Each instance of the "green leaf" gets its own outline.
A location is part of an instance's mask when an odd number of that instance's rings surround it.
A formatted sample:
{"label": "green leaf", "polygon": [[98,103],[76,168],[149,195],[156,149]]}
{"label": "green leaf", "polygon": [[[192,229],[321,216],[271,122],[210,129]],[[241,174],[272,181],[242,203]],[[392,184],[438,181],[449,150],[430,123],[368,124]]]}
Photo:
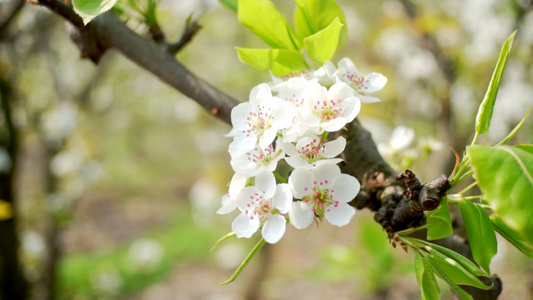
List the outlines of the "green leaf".
{"label": "green leaf", "polygon": [[274,75],[281,76],[293,73],[301,72],[307,68],[303,55],[299,52],[295,50],[273,49],[253,49],[237,48],[239,59],[244,63],[248,64],[253,67],[263,71],[267,71],[270,70]]}
{"label": "green leaf", "polygon": [[83,21],[85,25],[93,19],[99,15],[109,10],[116,4],[118,0],[72,0],[73,7],[75,12],[82,17]]}
{"label": "green leaf", "polygon": [[422,258],[420,254],[417,253],[415,256],[415,271],[418,283],[421,288],[422,295],[422,299],[426,300],[436,300],[440,299],[440,290],[434,274],[433,269],[430,262],[426,259]]}
{"label": "green leaf", "polygon": [[453,234],[453,228],[451,223],[450,214],[448,208],[447,199],[448,198],[444,197],[441,202],[438,208],[432,211],[427,211],[427,225],[428,223],[427,231],[428,229],[427,238],[428,240],[432,240],[444,238]]}
{"label": "green leaf", "polygon": [[442,273],[437,272],[437,267],[435,270],[438,276],[447,281],[445,277],[441,276],[444,274],[455,284],[468,285],[474,286],[478,288],[486,290],[491,289],[491,286],[486,285],[474,275],[466,270],[458,263],[451,259],[444,259],[431,253],[427,257],[431,262],[435,264]]}
{"label": "green leaf", "polygon": [[529,115],[530,109],[528,108],[524,117],[523,118],[508,135],[501,141],[496,145],[505,145],[516,133],[521,127]]}
{"label": "green leaf", "polygon": [[238,5],[237,0],[220,0],[218,1],[229,9],[236,13],[237,13]]}
{"label": "green leaf", "polygon": [[476,118],[476,124],[475,128],[477,133],[482,134],[487,133],[490,126],[490,122],[493,114],[493,110],[502,76],[512,46],[513,40],[516,32],[515,30],[503,44],[499,58],[493,73],[487,90],[484,98],[478,110]]}
{"label": "green leaf", "polygon": [[487,213],[479,206],[465,200],[460,203],[460,208],[468,238],[471,247],[474,260],[486,271],[490,274],[490,263],[497,250],[497,242],[495,233]]}
{"label": "green leaf", "polygon": [[[341,23],[345,25],[346,21],[345,15],[339,5],[333,0],[295,0],[297,7],[295,11],[294,20],[298,36],[303,40],[303,39],[316,33],[327,27],[334,19],[338,17]],[[340,32],[337,49],[343,46],[347,38],[347,29],[344,25]]]}
{"label": "green leaf", "polygon": [[494,147],[482,146],[473,146],[467,147],[467,153],[470,159],[474,174],[480,188],[484,195],[485,200],[507,225],[519,233],[524,241],[533,244],[533,197],[533,150],[531,145],[527,145],[516,147],[505,146],[503,145]]}
{"label": "green leaf", "polygon": [[294,39],[290,35],[296,36],[292,29],[283,16],[269,0],[238,0],[238,9],[237,13],[239,21],[253,32],[271,47],[277,49],[290,49],[297,50],[301,48],[294,43]]}
{"label": "green leaf", "polygon": [[469,272],[476,276],[490,276],[490,274],[484,271],[467,258],[460,254],[452,250],[445,247],[424,241],[421,241],[424,245],[425,250],[432,255],[437,256],[443,259],[448,259],[448,258],[453,260],[459,264]]}
{"label": "green leaf", "polygon": [[326,61],[331,59],[336,52],[339,38],[340,31],[343,26],[340,22],[338,16],[324,29],[304,39],[304,45],[307,52],[310,58],[317,63],[322,64]]}
{"label": "green leaf", "polygon": [[523,243],[521,238],[519,234],[511,228],[504,223],[496,214],[492,214],[490,217],[493,226],[498,233],[517,248],[519,250],[523,253],[530,258],[533,258],[533,248]]}
{"label": "green leaf", "polygon": [[257,253],[264,244],[265,240],[262,238],[254,247],[235,272],[234,273],[227,281],[218,284],[221,285],[225,285],[230,283],[234,281],[238,276],[251,260]]}
{"label": "green leaf", "polygon": [[462,299],[467,300],[473,300],[472,296],[470,295],[460,287],[457,284],[453,279],[449,277],[439,265],[435,261],[430,258],[428,258],[436,274],[448,284]]}

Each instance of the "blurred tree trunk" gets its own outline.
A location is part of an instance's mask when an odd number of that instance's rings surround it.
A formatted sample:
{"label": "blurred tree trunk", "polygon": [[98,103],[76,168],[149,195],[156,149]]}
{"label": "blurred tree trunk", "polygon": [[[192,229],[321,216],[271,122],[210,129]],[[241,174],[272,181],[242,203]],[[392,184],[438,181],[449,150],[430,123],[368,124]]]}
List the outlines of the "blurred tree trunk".
{"label": "blurred tree trunk", "polygon": [[9,86],[3,78],[0,78],[0,95],[2,103],[2,110],[4,117],[3,131],[6,133],[4,138],[0,140],[0,146],[6,148],[11,161],[11,167],[4,172],[0,172],[0,199],[11,204],[12,217],[5,220],[0,220],[0,299],[7,300],[14,300],[27,298],[29,286],[22,273],[18,252],[19,246],[19,242],[16,229],[16,215],[14,207],[14,195],[13,190],[14,176],[16,168],[17,140],[17,135],[11,117],[10,102],[12,94]]}

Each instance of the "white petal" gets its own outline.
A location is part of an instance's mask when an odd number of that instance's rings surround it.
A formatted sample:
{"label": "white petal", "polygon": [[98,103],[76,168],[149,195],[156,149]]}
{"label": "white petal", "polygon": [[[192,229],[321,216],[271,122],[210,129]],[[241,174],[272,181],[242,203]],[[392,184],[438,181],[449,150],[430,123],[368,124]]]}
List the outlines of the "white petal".
{"label": "white petal", "polygon": [[333,119],[328,121],[321,124],[320,125],[321,128],[326,131],[330,132],[334,132],[338,131],[343,128],[346,124],[347,122],[346,118],[340,117]]}
{"label": "white petal", "polygon": [[251,103],[255,105],[256,104],[263,100],[265,100],[272,97],[271,91],[269,86],[265,83],[263,83],[254,87],[250,92],[249,98],[250,102]]}
{"label": "white petal", "polygon": [[276,190],[272,200],[273,206],[279,210],[281,214],[284,214],[288,212],[291,206],[291,205],[293,198],[292,193],[288,184],[279,184],[276,186]]}
{"label": "white petal", "polygon": [[366,76],[365,77],[365,84],[366,88],[365,88],[361,91],[369,93],[374,92],[381,90],[387,83],[387,78],[381,74],[379,73],[373,72]]}
{"label": "white petal", "polygon": [[340,227],[348,224],[351,219],[355,214],[356,210],[348,204],[344,203],[340,203],[337,207],[329,206],[331,209],[325,212],[325,218],[332,224]]}
{"label": "white petal", "polygon": [[340,158],[332,158],[330,159],[326,159],[318,160],[314,163],[316,167],[317,166],[323,164],[331,164],[336,165],[344,160]]}
{"label": "white petal", "polygon": [[240,191],[245,187],[247,181],[247,177],[241,174],[237,173],[235,174],[234,174],[231,180],[229,187],[229,195],[230,197],[235,199]]}
{"label": "white petal", "polygon": [[240,210],[244,212],[248,209],[248,204],[254,201],[254,196],[256,192],[256,187],[254,186],[249,186],[244,188],[243,188],[236,198],[236,203]]}
{"label": "white petal", "polygon": [[358,98],[360,99],[361,103],[374,103],[382,101],[380,99],[375,97],[369,96],[358,94],[357,97]]}
{"label": "white petal", "polygon": [[326,181],[330,184],[338,177],[342,174],[341,173],[340,169],[337,165],[331,164],[321,164],[317,166],[316,166],[311,172],[317,183],[323,182],[326,183]]}
{"label": "white petal", "polygon": [[344,100],[347,98],[354,97],[354,92],[352,88],[347,84],[343,82],[338,82],[333,85],[328,91],[327,96],[328,94],[328,99],[335,100]]}
{"label": "white petal", "polygon": [[306,105],[306,106],[299,107],[296,112],[296,116],[299,121],[304,125],[310,127],[315,127],[319,126],[320,119],[312,112],[311,108]]}
{"label": "white petal", "polygon": [[229,146],[228,151],[232,157],[237,157],[243,155],[247,152],[251,150],[255,147],[257,141],[257,137],[255,135],[251,135],[243,134],[242,133],[235,136],[233,141]]}
{"label": "white petal", "polygon": [[309,170],[298,168],[293,171],[290,175],[288,181],[290,187],[293,194],[295,198],[300,199],[305,196],[310,194],[313,186],[312,183],[314,179],[313,176]]}
{"label": "white petal", "polygon": [[294,144],[295,143],[289,142],[285,143],[280,144],[280,148],[281,148],[283,152],[290,156],[297,156],[299,155]]}
{"label": "white petal", "polygon": [[266,130],[265,130],[259,139],[259,146],[261,149],[265,149],[269,147],[271,145],[275,138],[277,134],[277,130],[274,128],[270,128]]}
{"label": "white petal", "polygon": [[345,99],[341,105],[343,110],[344,116],[347,120],[346,123],[353,121],[360,111],[361,107],[361,101],[356,97],[352,97]]}
{"label": "white petal", "polygon": [[231,114],[231,121],[233,126],[236,130],[240,131],[248,129],[249,125],[247,123],[247,119],[252,109],[252,105],[248,102],[244,102],[246,103],[241,103],[232,109]]}
{"label": "white petal", "polygon": [[263,226],[262,231],[262,235],[266,242],[273,244],[278,242],[283,236],[286,230],[286,218],[278,214],[275,214],[267,219]]}
{"label": "white petal", "polygon": [[342,174],[334,180],[330,185],[330,189],[333,190],[333,199],[342,203],[348,202],[354,199],[359,192],[360,188],[360,184],[358,180],[354,177],[346,174]]}
{"label": "white petal", "polygon": [[345,58],[340,59],[337,65],[339,68],[343,68],[350,72],[355,74],[357,75],[359,74],[357,69],[354,63],[349,58],[345,57]]}
{"label": "white petal", "polygon": [[325,150],[323,154],[324,157],[328,158],[332,158],[338,155],[344,151],[346,144],[346,139],[342,136],[336,139],[336,140],[325,143]]}
{"label": "white petal", "polygon": [[285,160],[289,165],[295,169],[300,168],[306,169],[307,170],[311,170],[313,167],[313,165],[308,163],[307,161],[303,159],[299,156],[295,156],[297,157],[286,157]]}
{"label": "white petal", "polygon": [[314,213],[311,209],[311,206],[302,201],[296,201],[298,202],[293,202],[291,208],[289,212],[289,217],[291,224],[295,227],[299,229],[303,229],[309,226],[312,222],[314,217]]}
{"label": "white petal", "polygon": [[222,207],[219,209],[218,209],[216,213],[219,214],[226,214],[231,212],[237,208],[237,204],[235,199],[230,198],[227,194],[222,197]]}
{"label": "white petal", "polygon": [[236,217],[232,223],[232,231],[235,232],[237,237],[240,238],[242,237],[249,238],[257,231],[260,226],[260,222],[258,218],[250,219],[250,217],[242,213]]}
{"label": "white petal", "polygon": [[276,187],[276,183],[274,175],[266,169],[262,169],[264,170],[259,171],[256,176],[255,179],[255,184],[256,192],[257,192],[263,195],[267,198],[270,199],[274,194]]}

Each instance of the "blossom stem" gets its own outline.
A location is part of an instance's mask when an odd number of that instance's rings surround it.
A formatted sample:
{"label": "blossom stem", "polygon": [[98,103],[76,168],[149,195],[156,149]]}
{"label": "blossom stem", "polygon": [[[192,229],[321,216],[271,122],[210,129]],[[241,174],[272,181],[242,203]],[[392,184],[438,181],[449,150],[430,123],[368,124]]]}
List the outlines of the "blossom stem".
{"label": "blossom stem", "polygon": [[232,237],[236,235],[236,233],[235,232],[231,232],[227,234],[219,239],[210,250],[211,251],[215,250],[216,247],[222,242],[227,239]]}
{"label": "blossom stem", "polygon": [[477,185],[477,181],[474,182],[468,186],[458,193],[459,194],[463,194],[465,193],[472,188]]}
{"label": "blossom stem", "polygon": [[283,183],[287,183],[287,180],[276,171],[273,171],[273,174]]}
{"label": "blossom stem", "polygon": [[261,239],[254,247],[248,255],[235,272],[228,280],[219,284],[220,285],[225,285],[230,283],[234,281],[246,266],[257,253],[262,246],[264,245],[265,241],[262,237]]}

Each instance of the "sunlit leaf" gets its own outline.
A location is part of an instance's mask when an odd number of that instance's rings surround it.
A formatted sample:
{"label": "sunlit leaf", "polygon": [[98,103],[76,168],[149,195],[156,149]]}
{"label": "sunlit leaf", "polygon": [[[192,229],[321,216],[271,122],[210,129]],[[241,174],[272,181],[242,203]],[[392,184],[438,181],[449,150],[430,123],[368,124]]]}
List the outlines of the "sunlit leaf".
{"label": "sunlit leaf", "polygon": [[460,208],[468,238],[471,247],[474,260],[486,271],[490,274],[490,263],[497,250],[497,242],[495,233],[487,213],[479,206],[465,200],[460,203]]}
{"label": "sunlit leaf", "polygon": [[463,300],[473,300],[472,296],[465,291],[460,287],[458,285],[448,274],[444,272],[444,271],[440,266],[440,265],[430,258],[428,258],[429,261],[434,269],[435,273],[449,285]]}
{"label": "sunlit leaf", "polygon": [[427,300],[436,300],[440,299],[440,290],[434,274],[433,269],[430,263],[427,259],[422,258],[420,254],[416,253],[415,256],[415,271],[418,283],[421,288],[422,295],[422,299]]}
{"label": "sunlit leaf", "polygon": [[[295,0],[297,6],[294,17],[295,26],[298,36],[303,39],[316,33],[325,28],[326,28],[337,16],[342,24],[346,25],[346,18],[340,6],[333,0]],[[340,32],[337,48],[340,48],[345,42],[347,38],[347,27],[343,26]]]}
{"label": "sunlit leaf", "polygon": [[237,48],[239,59],[243,62],[253,67],[263,71],[271,70],[274,75],[281,76],[291,73],[300,72],[307,69],[303,55],[299,52],[295,50],[275,49],[255,49]]}
{"label": "sunlit leaf", "polygon": [[[474,286],[478,288],[487,290],[492,288],[490,286],[486,285],[474,275],[466,270],[458,263],[451,259],[444,259],[431,253],[427,257],[431,262],[437,265],[440,271],[444,274],[452,281],[457,284]],[[440,275],[443,275],[436,272],[442,279],[447,280]],[[437,270],[435,267],[435,271]]]}
{"label": "sunlit leaf", "polygon": [[340,22],[338,16],[324,29],[304,39],[304,45],[307,52],[310,58],[317,63],[322,64],[326,61],[331,59],[336,52],[339,38],[340,31],[343,26]]}
{"label": "sunlit leaf", "polygon": [[515,231],[504,223],[496,214],[492,214],[490,217],[493,226],[498,233],[517,248],[519,250],[527,256],[533,259],[533,248],[529,246],[522,242],[521,236]]}
{"label": "sunlit leaf", "polygon": [[220,0],[218,1],[229,9],[236,13],[237,13],[238,5],[237,0]]}
{"label": "sunlit leaf", "polygon": [[504,69],[506,65],[516,31],[515,30],[503,44],[499,58],[493,73],[487,90],[484,98],[478,110],[475,129],[479,134],[483,134],[487,133],[490,126],[490,122],[492,117],[494,105],[495,103]]}
{"label": "sunlit leaf", "polygon": [[116,4],[118,0],[72,0],[73,7],[75,12],[82,17],[83,21],[85,25],[93,19],[99,15],[109,10]]}
{"label": "sunlit leaf", "polygon": [[467,153],[470,159],[474,174],[480,188],[484,195],[485,200],[507,225],[519,233],[524,241],[533,244],[533,197],[533,150],[531,145],[525,145],[516,147],[502,146],[493,147],[483,146],[471,146],[467,148]]}
{"label": "sunlit leaf", "polygon": [[294,42],[290,35],[295,35],[292,29],[283,16],[276,8],[273,3],[267,0],[238,0],[238,9],[237,13],[239,21],[253,32],[266,43],[273,48],[278,49],[289,49],[298,50],[299,48]]}
{"label": "sunlit leaf", "polygon": [[453,234],[453,228],[452,226],[446,197],[444,197],[441,202],[438,208],[432,211],[427,211],[427,231],[428,229],[427,238],[428,240],[432,240],[444,238]]}

